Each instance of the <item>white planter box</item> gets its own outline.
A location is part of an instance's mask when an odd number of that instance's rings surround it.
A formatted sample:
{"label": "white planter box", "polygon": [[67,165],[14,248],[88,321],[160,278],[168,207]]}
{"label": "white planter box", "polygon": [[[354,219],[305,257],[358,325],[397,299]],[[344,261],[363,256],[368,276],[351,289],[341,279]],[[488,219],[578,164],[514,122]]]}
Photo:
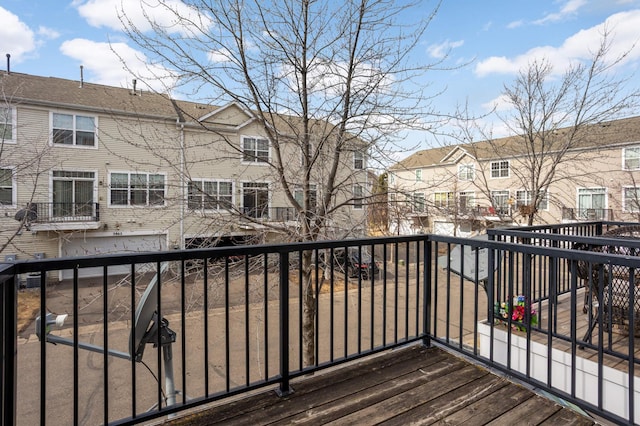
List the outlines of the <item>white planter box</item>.
{"label": "white planter box", "polygon": [[[603,365],[603,409],[626,419],[629,419],[628,388],[628,374]],[[598,363],[576,356],[575,365],[576,374],[575,397],[597,406],[598,402]],[[552,370],[550,386],[571,394],[571,354],[555,349],[551,350],[552,361],[551,366]],[[530,376],[542,382],[547,383],[547,346],[533,341],[530,344]],[[526,375],[526,365],[527,343],[526,339],[516,333],[511,333],[511,369]],[[497,324],[494,328],[493,351],[493,362],[507,366],[507,342],[508,334],[506,328]],[[491,326],[483,321],[478,323],[480,356],[490,359],[491,338],[490,338]],[[634,389],[635,399],[634,403],[636,424],[640,419],[640,378],[634,377]]]}

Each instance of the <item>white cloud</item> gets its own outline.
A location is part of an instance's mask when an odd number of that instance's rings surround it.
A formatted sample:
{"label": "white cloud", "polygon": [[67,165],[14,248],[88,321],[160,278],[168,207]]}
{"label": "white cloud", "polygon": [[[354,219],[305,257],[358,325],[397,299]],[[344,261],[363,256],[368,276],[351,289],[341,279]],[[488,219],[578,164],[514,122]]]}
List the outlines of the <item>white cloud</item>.
{"label": "white cloud", "polygon": [[587,0],[568,0],[559,12],[546,14],[546,16],[538,20],[534,21],[535,24],[541,25],[549,23],[561,21],[576,14],[580,8],[587,4]]}
{"label": "white cloud", "polygon": [[211,20],[205,15],[181,1],[175,0],[148,0],[143,2],[116,0],[89,0],[87,1],[78,1],[73,4],[77,8],[80,15],[91,25],[95,27],[105,27],[118,31],[122,31],[123,27],[120,16],[129,21],[138,29],[144,32],[151,30],[149,19],[162,27],[169,33],[176,33],[189,34],[194,30],[194,25],[200,28],[208,28],[211,24]]}
{"label": "white cloud", "polygon": [[24,22],[20,21],[19,17],[0,6],[0,22],[3,22],[0,26],[0,52],[11,54],[11,61],[22,62],[28,54],[33,52],[36,48],[36,42],[34,33]]}
{"label": "white cloud", "polygon": [[449,54],[451,50],[461,46],[465,43],[463,40],[456,41],[452,41],[446,40],[444,43],[431,45],[427,48],[427,51],[432,57],[440,59],[443,58]]}
{"label": "white cloud", "polygon": [[40,26],[38,29],[38,35],[48,39],[56,39],[60,37],[60,33],[57,31],[53,29],[44,26]]}
{"label": "white cloud", "polygon": [[211,62],[216,63],[230,62],[231,60],[231,52],[226,49],[221,49],[217,50],[214,50],[209,52],[208,57]]}
{"label": "white cloud", "polygon": [[492,111],[494,110],[498,112],[510,110],[514,108],[512,104],[505,95],[501,95],[488,102],[481,105],[484,110],[488,111]]}
{"label": "white cloud", "polygon": [[520,27],[524,24],[524,21],[522,20],[516,20],[518,21],[509,22],[511,23],[507,24],[507,29],[514,29]]}
{"label": "white cloud", "polygon": [[[544,58],[550,62],[555,73],[562,74],[572,62],[589,59],[602,41],[602,36],[605,26],[612,32],[610,57],[614,58],[625,52],[638,42],[638,35],[637,30],[640,26],[640,9],[613,14],[603,23],[578,32],[565,40],[563,44],[557,47],[551,46],[542,46],[531,49],[525,53],[512,58],[502,57],[490,57],[477,63],[474,73],[481,77],[491,74],[514,74],[525,68],[532,60],[539,60]],[[640,60],[640,47],[635,47],[625,59],[625,63]]]}
{"label": "white cloud", "polygon": [[[166,92],[168,87],[173,87],[175,80],[169,70],[149,67],[146,63],[146,57],[141,53],[123,43],[102,43],[84,39],[73,39],[63,43],[60,48],[62,53],[80,62],[84,67],[86,71],[91,73],[96,77],[92,80],[101,84],[125,87],[134,75],[143,83],[160,92]],[[127,70],[122,61],[127,64]]]}

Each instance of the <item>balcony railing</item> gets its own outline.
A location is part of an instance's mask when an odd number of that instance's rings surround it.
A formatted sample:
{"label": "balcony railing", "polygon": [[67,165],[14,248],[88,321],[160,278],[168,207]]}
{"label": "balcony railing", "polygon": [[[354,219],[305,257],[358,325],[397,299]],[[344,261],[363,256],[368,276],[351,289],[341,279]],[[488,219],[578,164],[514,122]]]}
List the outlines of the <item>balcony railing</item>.
{"label": "balcony railing", "polygon": [[242,210],[244,215],[251,218],[279,222],[285,222],[298,220],[298,213],[294,207],[273,207],[269,208],[265,207],[246,207]]}
{"label": "balcony railing", "polygon": [[22,209],[16,214],[16,219],[21,220],[25,214],[27,223],[58,223],[81,222],[100,222],[100,212],[98,203],[70,203],[64,202],[42,203],[38,202],[36,203],[30,203]]}
{"label": "balcony railing", "polygon": [[612,209],[592,208],[572,208],[562,207],[562,220],[589,221],[613,221],[613,213]]}
{"label": "balcony railing", "polygon": [[[621,348],[611,344],[606,322],[600,317],[593,340],[576,334],[577,321],[587,322],[592,316],[578,317],[575,307],[582,303],[582,283],[575,274],[579,261],[593,267],[616,264],[639,271],[640,257],[562,249],[578,242],[588,244],[606,225],[576,223],[536,229],[495,231],[488,240],[426,235],[310,243],[228,247],[165,252],[38,260],[0,265],[0,305],[2,360],[0,371],[2,424],[137,424],[257,389],[275,386],[286,395],[294,378],[411,342],[443,345],[617,423],[634,423],[634,403],[638,407],[632,380],[620,379],[631,386],[631,392],[614,395],[623,407],[622,412],[604,402],[610,389],[601,365],[595,369],[585,398],[577,359],[583,350],[597,358],[612,357],[627,375],[639,370],[633,338]],[[67,319],[52,314],[29,328],[41,338],[17,344],[18,280],[26,274],[40,274],[39,311],[69,314]],[[534,368],[533,355],[522,355],[516,363],[514,342],[500,350],[495,337],[505,333],[507,343],[522,339],[526,348],[532,347],[536,335],[546,343],[542,352],[549,358],[568,347],[566,372],[552,374],[550,361]],[[507,326],[495,323],[494,302],[511,300],[520,294],[537,314],[537,322],[531,321],[531,311],[525,310],[521,332],[511,317],[503,319]],[[378,272],[364,274],[337,254],[347,250],[372,253],[377,260]],[[59,275],[67,269],[75,279],[56,285],[55,292],[47,291],[47,279]],[[127,265],[128,275],[111,276],[117,265]],[[480,345],[480,325],[489,329],[489,340]],[[100,275],[86,280],[79,278],[88,267]],[[560,307],[573,307],[568,320],[559,314]],[[309,299],[304,288],[313,289]]]}

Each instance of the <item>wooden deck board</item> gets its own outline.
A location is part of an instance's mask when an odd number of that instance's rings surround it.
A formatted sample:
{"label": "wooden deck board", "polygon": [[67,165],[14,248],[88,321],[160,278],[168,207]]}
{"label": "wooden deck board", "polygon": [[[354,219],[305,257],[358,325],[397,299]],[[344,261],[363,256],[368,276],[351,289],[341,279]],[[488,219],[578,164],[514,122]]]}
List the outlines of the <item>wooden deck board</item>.
{"label": "wooden deck board", "polygon": [[292,381],[293,393],[285,397],[279,397],[271,390],[225,404],[221,402],[216,406],[176,419],[166,420],[166,424],[177,426],[227,424],[231,425],[322,424],[384,424],[388,425],[413,424],[503,424],[507,421],[527,419],[528,424],[541,424],[555,417],[564,424],[595,424],[592,420],[582,416],[480,367],[435,347],[428,348],[415,345],[369,358],[308,377]]}

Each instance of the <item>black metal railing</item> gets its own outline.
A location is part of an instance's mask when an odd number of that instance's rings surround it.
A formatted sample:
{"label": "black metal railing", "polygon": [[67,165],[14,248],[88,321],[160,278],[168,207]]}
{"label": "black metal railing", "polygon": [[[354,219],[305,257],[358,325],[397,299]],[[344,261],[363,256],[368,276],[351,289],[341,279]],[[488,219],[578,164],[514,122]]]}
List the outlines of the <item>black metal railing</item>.
{"label": "black metal railing", "polygon": [[99,222],[100,216],[99,203],[54,202],[50,203],[32,202],[19,211],[16,215],[16,219],[22,220],[22,215],[26,215],[26,222],[31,223],[87,222]]}
{"label": "black metal railing", "polygon": [[[616,224],[580,223],[500,231],[482,240],[429,235],[275,245],[241,246],[166,252],[38,260],[4,265],[0,271],[2,322],[2,424],[56,424],[91,423],[136,424],[274,384],[283,395],[290,391],[291,379],[410,342],[442,345],[522,380],[617,423],[634,423],[634,372],[639,370],[634,338],[617,340],[606,310],[604,284],[588,299],[583,298],[583,287],[592,287],[594,278],[580,278],[580,267],[603,282],[615,277],[601,273],[604,265],[618,265],[628,271],[640,270],[640,257],[572,249],[575,243],[621,245],[620,241],[594,237]],[[30,328],[25,333],[38,335],[18,343],[17,316],[20,277],[39,272],[40,286],[35,292],[41,311],[53,314]],[[612,405],[604,391],[611,393],[611,384],[606,365],[618,364],[621,389],[614,397],[622,408]],[[523,317],[502,316],[500,306],[518,297],[522,296]],[[587,379],[578,359],[583,355],[597,360]],[[626,310],[628,334],[635,336],[637,312]],[[619,278],[634,288],[635,272]],[[630,306],[635,306],[636,293],[631,289],[626,297]],[[558,352],[568,361],[558,371]],[[592,313],[582,314],[583,301],[587,300]],[[74,276],[74,280],[57,282],[56,276]],[[55,291],[48,291],[48,280],[56,280]],[[590,336],[577,331],[594,326]],[[62,325],[61,312],[70,315]],[[127,265],[128,274],[122,274],[122,265]]]}
{"label": "black metal railing", "polygon": [[613,221],[613,209],[593,208],[572,208],[562,207],[562,219],[565,220],[596,221]]}

